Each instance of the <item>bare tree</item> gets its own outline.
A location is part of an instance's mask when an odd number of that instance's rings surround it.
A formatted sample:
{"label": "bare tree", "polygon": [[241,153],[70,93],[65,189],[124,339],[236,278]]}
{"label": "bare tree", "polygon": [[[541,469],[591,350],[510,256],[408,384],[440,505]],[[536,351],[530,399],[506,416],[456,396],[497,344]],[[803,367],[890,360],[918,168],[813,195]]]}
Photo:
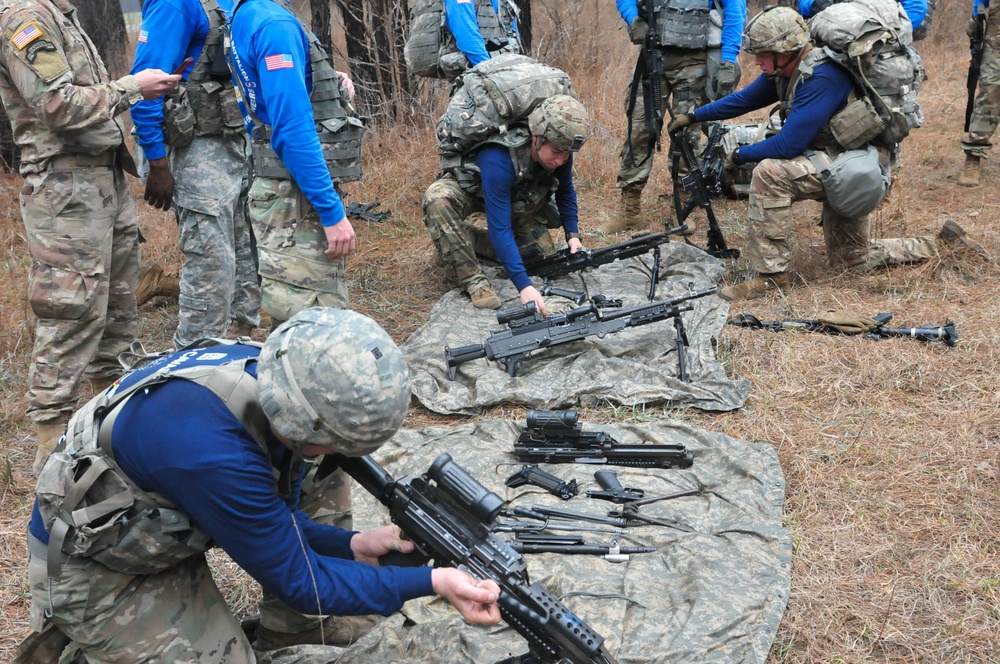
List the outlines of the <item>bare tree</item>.
{"label": "bare tree", "polygon": [[408,5],[406,0],[335,0],[343,18],[348,60],[356,90],[356,105],[362,113],[382,121],[401,118],[416,86],[404,63],[403,48],[408,32]]}
{"label": "bare tree", "polygon": [[128,40],[120,0],[72,0],[78,11],[79,22],[93,43],[113,79],[120,78],[128,73],[130,66],[130,59],[127,52]]}
{"label": "bare tree", "polygon": [[520,11],[520,16],[518,24],[519,31],[525,54],[531,54],[532,33],[531,0],[515,0],[516,5]]}
{"label": "bare tree", "polygon": [[330,0],[313,0],[310,2],[311,10],[311,28],[314,34],[316,34],[320,42],[328,53],[332,52],[331,37],[332,33]]}

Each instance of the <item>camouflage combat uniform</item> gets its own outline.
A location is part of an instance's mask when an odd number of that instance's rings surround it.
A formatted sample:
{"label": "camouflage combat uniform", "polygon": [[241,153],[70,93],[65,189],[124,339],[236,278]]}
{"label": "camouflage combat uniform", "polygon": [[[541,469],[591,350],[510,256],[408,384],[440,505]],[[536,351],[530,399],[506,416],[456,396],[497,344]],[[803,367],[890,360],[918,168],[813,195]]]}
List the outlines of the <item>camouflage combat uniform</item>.
{"label": "camouflage combat uniform", "polygon": [[987,1],[985,11],[980,8],[980,13],[985,13],[985,38],[977,91],[972,114],[970,118],[968,134],[961,144],[963,150],[971,157],[986,158],[992,146],[990,141],[1000,122],[1000,20],[990,18]]}
{"label": "camouflage combat uniform", "polygon": [[136,326],[135,288],[138,262],[137,223],[123,168],[135,169],[124,145],[125,130],[118,116],[143,97],[132,75],[112,82],[95,48],[80,26],[74,7],[66,0],[14,0],[0,8],[3,59],[0,65],[0,96],[11,121],[15,140],[22,150],[20,173],[26,178],[19,197],[31,261],[28,300],[38,319],[27,394],[29,416],[37,425],[65,419],[74,407],[82,377],[102,382],[121,373],[116,356],[130,346]]}

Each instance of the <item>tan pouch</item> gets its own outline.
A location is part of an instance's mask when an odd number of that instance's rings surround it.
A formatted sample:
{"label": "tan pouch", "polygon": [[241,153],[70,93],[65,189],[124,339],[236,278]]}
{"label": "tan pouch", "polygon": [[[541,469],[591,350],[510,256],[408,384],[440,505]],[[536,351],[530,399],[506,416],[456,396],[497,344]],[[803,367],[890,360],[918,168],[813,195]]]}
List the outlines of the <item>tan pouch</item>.
{"label": "tan pouch", "polygon": [[831,132],[835,140],[843,147],[848,150],[854,150],[862,147],[882,133],[885,128],[885,123],[867,98],[862,97],[847,104],[844,109],[833,116],[829,123]]}

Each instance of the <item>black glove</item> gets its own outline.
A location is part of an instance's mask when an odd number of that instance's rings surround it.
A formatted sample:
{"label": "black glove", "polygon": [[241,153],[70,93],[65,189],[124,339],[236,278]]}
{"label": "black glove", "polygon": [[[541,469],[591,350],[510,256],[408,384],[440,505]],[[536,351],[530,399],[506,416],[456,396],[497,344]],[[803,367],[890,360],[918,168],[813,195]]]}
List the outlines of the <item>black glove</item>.
{"label": "black glove", "polygon": [[673,133],[689,126],[695,122],[693,113],[682,113],[673,117],[667,126],[667,133]]}
{"label": "black glove", "polygon": [[967,26],[967,34],[969,38],[975,40],[981,33],[983,16],[974,16],[969,19]]}
{"label": "black glove", "polygon": [[741,164],[737,160],[737,155],[739,148],[737,148],[732,152],[728,153],[723,168],[724,173],[733,174]]}
{"label": "black glove", "polygon": [[726,62],[724,61],[719,64],[715,79],[716,98],[721,98],[735,91],[739,83],[741,76],[741,70],[737,62]]}
{"label": "black glove", "polygon": [[648,29],[648,25],[644,19],[640,17],[636,17],[628,27],[628,32],[630,40],[633,44],[642,45],[647,37]]}

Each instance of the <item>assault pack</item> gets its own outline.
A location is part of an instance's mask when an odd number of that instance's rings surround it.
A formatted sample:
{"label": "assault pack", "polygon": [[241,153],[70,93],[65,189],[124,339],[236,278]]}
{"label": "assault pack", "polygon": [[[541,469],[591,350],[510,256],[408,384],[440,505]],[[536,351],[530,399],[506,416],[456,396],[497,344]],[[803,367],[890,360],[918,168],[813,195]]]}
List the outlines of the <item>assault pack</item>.
{"label": "assault pack", "polygon": [[834,61],[850,73],[855,82],[859,98],[842,111],[841,134],[833,127],[835,137],[846,149],[854,149],[871,142],[891,147],[903,140],[912,129],[923,126],[923,115],[916,99],[919,88],[926,76],[920,56],[912,46],[912,29],[910,21],[901,5],[894,0],[855,0],[830,6],[808,20],[810,36],[819,51],[816,64],[825,58]]}
{"label": "assault pack", "polygon": [[[559,69],[546,65],[526,56],[514,54],[503,54],[480,63],[462,74],[457,89],[436,126],[436,138],[441,157],[441,169],[446,170],[459,166],[463,155],[484,143],[493,142],[512,147],[525,141],[529,136],[526,125],[527,119],[536,106],[549,97],[562,94],[575,96],[568,74]],[[512,131],[515,127],[523,124],[523,131]]]}
{"label": "assault pack", "polygon": [[[458,49],[455,38],[448,27],[444,0],[411,0],[410,11],[409,36],[404,47],[404,57],[409,71],[418,76],[433,78],[454,79],[469,67],[469,62],[463,53]],[[491,0],[472,0],[475,6],[478,28],[489,53],[519,53],[523,51],[519,36],[513,27],[519,19],[519,9],[512,0],[498,0],[498,11],[494,11]]]}

